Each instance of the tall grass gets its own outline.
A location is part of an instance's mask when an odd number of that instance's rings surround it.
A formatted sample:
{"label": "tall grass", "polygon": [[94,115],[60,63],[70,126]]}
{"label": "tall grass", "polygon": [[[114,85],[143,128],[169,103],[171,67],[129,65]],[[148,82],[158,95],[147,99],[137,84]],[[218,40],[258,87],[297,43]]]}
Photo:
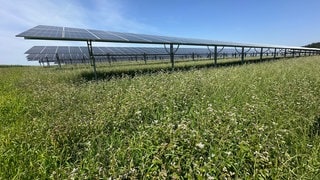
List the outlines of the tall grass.
{"label": "tall grass", "polygon": [[[241,66],[216,68],[194,69],[187,71],[159,71],[152,74],[141,74],[133,77],[125,75],[95,82],[84,79],[83,74],[91,69],[64,69],[29,67],[0,68],[0,179],[69,179],[127,178],[162,178],[177,179],[181,178],[226,179],[239,178],[248,179],[320,179],[320,61],[319,57],[307,57]],[[112,71],[106,68],[100,71]]]}

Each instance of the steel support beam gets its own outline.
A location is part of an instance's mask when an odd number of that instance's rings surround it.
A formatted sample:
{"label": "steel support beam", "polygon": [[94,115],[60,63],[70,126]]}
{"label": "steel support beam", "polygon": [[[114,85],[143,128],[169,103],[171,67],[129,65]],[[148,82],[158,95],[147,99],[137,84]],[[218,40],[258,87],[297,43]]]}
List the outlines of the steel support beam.
{"label": "steel support beam", "polygon": [[260,61],[262,61],[263,55],[263,48],[261,48],[260,53]]}
{"label": "steel support beam", "polygon": [[147,63],[147,56],[145,52],[143,55],[143,59],[145,63],[146,65]]}
{"label": "steel support beam", "polygon": [[111,60],[109,52],[107,55],[107,59],[110,66],[111,64]]}
{"label": "steel support beam", "polygon": [[174,68],[174,55],[173,44],[170,44],[170,56],[171,66],[173,70]]}
{"label": "steel support beam", "polygon": [[242,47],[241,56],[241,63],[244,64],[244,47]]}
{"label": "steel support beam", "polygon": [[292,50],[292,56],[294,59],[295,55],[295,50]]}
{"label": "steel support beam", "polygon": [[276,57],[277,53],[276,55],[277,49],[275,47],[274,54],[274,59],[276,59]]}
{"label": "steel support beam", "polygon": [[60,59],[58,53],[56,53],[56,57],[58,64],[59,68],[61,68],[61,64]]}
{"label": "steel support beam", "polygon": [[214,65],[217,66],[217,58],[218,54],[217,50],[217,46],[214,46]]}
{"label": "steel support beam", "polygon": [[95,62],[94,53],[93,55],[92,41],[90,40],[91,41],[87,41],[87,45],[90,58],[91,62],[91,64],[93,67],[95,80],[97,80],[96,64]]}
{"label": "steel support beam", "polygon": [[47,65],[49,67],[50,67],[50,63],[49,62],[48,57],[46,57]]}
{"label": "steel support beam", "polygon": [[285,49],[284,55],[285,59],[287,55],[287,49]]}

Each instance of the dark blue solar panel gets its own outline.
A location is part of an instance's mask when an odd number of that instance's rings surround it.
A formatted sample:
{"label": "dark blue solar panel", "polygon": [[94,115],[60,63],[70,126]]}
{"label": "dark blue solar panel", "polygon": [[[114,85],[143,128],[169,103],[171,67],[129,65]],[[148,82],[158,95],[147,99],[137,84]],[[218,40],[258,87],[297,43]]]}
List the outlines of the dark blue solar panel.
{"label": "dark blue solar panel", "polygon": [[33,47],[24,53],[27,54],[40,54],[45,47],[46,46],[35,46]]}
{"label": "dark blue solar panel", "polygon": [[47,38],[60,38],[62,37],[62,33],[63,27],[46,26],[40,25],[34,28],[24,32],[18,35],[18,36],[23,37],[30,37]]}
{"label": "dark blue solar panel", "polygon": [[88,52],[88,48],[86,47],[80,47],[80,51],[84,54],[90,54]]}
{"label": "dark blue solar panel", "polygon": [[59,46],[58,49],[57,53],[60,54],[65,54],[69,53],[69,47],[67,46]]}
{"label": "dark blue solar panel", "polygon": [[104,52],[98,47],[93,47],[93,53],[96,54],[104,54]]}
{"label": "dark blue solar panel", "polygon": [[92,40],[96,40],[100,38],[98,38],[86,30],[84,29],[67,28],[64,28],[64,38],[69,39],[67,38],[74,39],[79,39],[79,40],[83,39]]}
{"label": "dark blue solar panel", "polygon": [[104,40],[108,39],[108,41],[117,41],[115,42],[122,41],[126,42],[130,41],[126,39],[121,37],[109,32],[96,30],[88,30],[88,31],[97,36],[100,40]]}
{"label": "dark blue solar panel", "polygon": [[41,53],[42,54],[55,54],[57,51],[57,46],[46,46]]}
{"label": "dark blue solar panel", "polygon": [[[83,62],[83,59],[89,59],[88,48],[86,47],[59,46],[34,46],[26,52],[28,61],[32,60],[36,61],[49,59],[47,60],[52,61],[57,60],[56,55],[57,53],[60,60],[78,60]],[[158,57],[169,58],[168,53],[164,48],[142,47],[93,47],[94,54],[99,56],[95,56],[96,60],[103,61],[107,59],[108,53],[112,58],[116,57],[123,60],[128,59],[128,55],[138,56],[141,58],[144,53],[148,56],[149,55],[156,55]],[[177,57],[183,55],[191,55],[193,54],[203,56],[208,56],[209,54],[214,52],[214,48],[210,46],[210,50],[207,48],[179,48],[175,54]],[[228,54],[241,52],[241,48],[231,48],[229,47],[225,48],[221,51],[222,47],[217,49],[219,53],[228,53]],[[258,52],[253,48],[245,48],[245,53],[254,52]],[[271,49],[272,53],[275,49]],[[265,48],[265,52],[268,50]],[[260,49],[257,50],[260,51]]]}
{"label": "dark blue solar panel", "polygon": [[259,44],[248,44],[242,43],[226,42],[209,40],[201,39],[185,38],[175,37],[162,36],[139,34],[127,33],[113,32],[109,31],[91,30],[75,28],[64,27],[48,26],[40,25],[26,31],[22,33],[17,35],[17,37],[23,37],[27,39],[36,39],[59,40],[68,40],[89,41],[87,40],[106,42],[112,42],[135,43],[140,43],[163,44],[170,44],[168,43],[176,44],[193,45],[210,46],[219,45],[217,46],[240,47],[251,47],[276,48],[281,48],[301,50],[315,50],[319,51],[319,49],[311,48],[298,47],[284,46],[273,45]]}
{"label": "dark blue solar panel", "polygon": [[79,48],[80,47],[69,47],[70,53],[71,54],[80,54],[81,52]]}

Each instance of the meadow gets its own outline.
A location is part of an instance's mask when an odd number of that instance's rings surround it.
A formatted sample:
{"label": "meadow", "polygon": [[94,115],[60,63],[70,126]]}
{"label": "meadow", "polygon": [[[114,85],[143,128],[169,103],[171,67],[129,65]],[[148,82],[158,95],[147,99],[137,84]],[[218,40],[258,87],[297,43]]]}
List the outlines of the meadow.
{"label": "meadow", "polygon": [[183,62],[178,63],[175,71],[169,70],[170,64],[160,65],[159,64],[110,66],[98,67],[100,79],[96,81],[92,80],[92,69],[84,67],[51,68],[35,67],[0,67],[0,179],[172,179],[320,179],[320,56],[285,59],[260,63],[215,68],[207,66],[200,68],[193,65],[187,68]]}

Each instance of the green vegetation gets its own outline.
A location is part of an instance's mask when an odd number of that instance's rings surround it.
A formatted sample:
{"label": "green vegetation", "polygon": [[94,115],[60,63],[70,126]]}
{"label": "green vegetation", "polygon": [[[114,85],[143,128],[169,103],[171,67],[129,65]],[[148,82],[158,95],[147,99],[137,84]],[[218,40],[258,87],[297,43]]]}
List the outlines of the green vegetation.
{"label": "green vegetation", "polygon": [[166,69],[150,73],[141,69],[162,67],[156,64],[133,66],[122,66],[114,69],[114,66],[99,67],[100,73],[107,78],[98,82],[87,80],[92,68],[57,68],[23,67],[0,68],[0,179],[66,179],[131,178],[206,179],[320,179],[320,57],[305,57],[254,64],[215,68],[190,68],[186,71],[178,68],[175,72]]}
{"label": "green vegetation", "polygon": [[312,43],[305,46],[305,47],[312,48],[320,48],[320,42],[315,42],[317,43]]}

